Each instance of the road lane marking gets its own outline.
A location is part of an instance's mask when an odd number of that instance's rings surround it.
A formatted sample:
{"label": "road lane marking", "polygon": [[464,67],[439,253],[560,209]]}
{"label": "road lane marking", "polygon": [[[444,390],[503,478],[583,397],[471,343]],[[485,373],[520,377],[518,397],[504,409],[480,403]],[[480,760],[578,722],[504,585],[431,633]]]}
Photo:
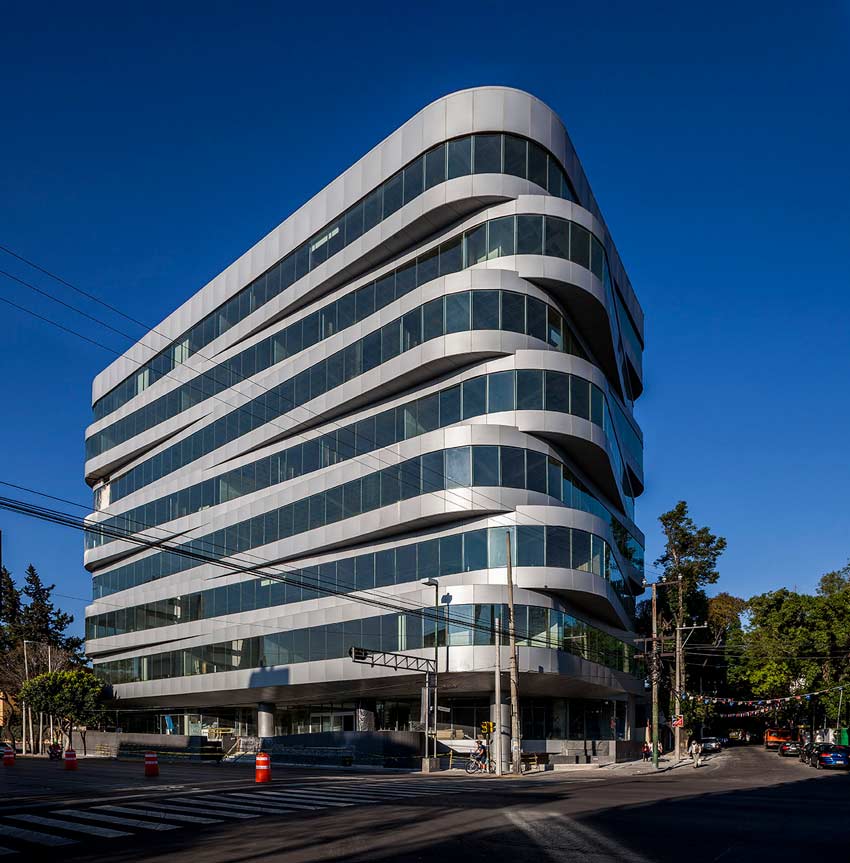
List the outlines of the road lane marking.
{"label": "road lane marking", "polygon": [[56,814],[66,815],[73,817],[130,827],[157,831],[178,829],[178,825],[166,824],[157,824],[140,820],[99,813],[88,810],[62,809],[64,810],[57,810]]}
{"label": "road lane marking", "polygon": [[130,836],[128,832],[86,824],[76,824],[32,814],[10,815],[10,819],[36,825],[59,829],[107,838],[116,838]]}
{"label": "road lane marking", "polygon": [[77,840],[57,836],[41,832],[28,830],[11,825],[0,823],[0,836],[7,836],[11,838],[43,845],[60,846],[77,844]]}

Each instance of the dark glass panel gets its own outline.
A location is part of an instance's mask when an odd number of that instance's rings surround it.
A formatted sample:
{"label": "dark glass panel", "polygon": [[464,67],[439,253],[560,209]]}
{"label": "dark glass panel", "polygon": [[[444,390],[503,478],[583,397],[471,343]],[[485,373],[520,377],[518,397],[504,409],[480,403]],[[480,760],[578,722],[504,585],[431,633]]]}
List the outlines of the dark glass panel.
{"label": "dark glass panel", "polygon": [[571,234],[570,257],[573,262],[588,269],[590,268],[590,233],[583,227],[575,223],[571,223]]}
{"label": "dark glass panel", "polygon": [[562,219],[547,216],[545,224],[546,229],[545,248],[545,254],[569,260],[569,233],[570,223]]}
{"label": "dark glass panel", "polygon": [[470,328],[470,313],[469,292],[449,294],[445,296],[445,332],[448,333],[468,331]]}
{"label": "dark glass panel", "polygon": [[543,410],[543,372],[539,370],[517,370],[517,409],[524,410]]}
{"label": "dark glass panel", "polygon": [[517,222],[516,235],[516,254],[542,254],[543,246],[543,217],[535,215],[518,215],[516,218]]}
{"label": "dark glass panel", "polygon": [[446,177],[446,145],[442,143],[428,151],[425,155],[425,188],[427,189],[445,181]]}
{"label": "dark glass panel", "polygon": [[470,136],[457,139],[448,142],[447,177],[451,179],[458,177],[465,176],[471,173],[472,157],[472,144]]}
{"label": "dark glass panel", "polygon": [[476,330],[499,330],[499,291],[476,291],[471,294],[473,298],[472,307],[472,328]]}
{"label": "dark glass panel", "polygon": [[499,486],[499,446],[474,446],[472,448],[473,486]]}
{"label": "dark glass panel", "polygon": [[513,371],[505,371],[491,374],[487,376],[488,384],[488,400],[487,413],[515,410],[515,401],[514,386],[515,380]]}
{"label": "dark glass panel", "polygon": [[502,329],[519,333],[526,333],[525,308],[526,301],[525,296],[511,292],[502,292],[501,297],[502,308],[501,313]]}
{"label": "dark glass panel", "polygon": [[512,135],[504,135],[504,173],[526,178],[527,176],[527,143],[525,139],[519,138]]}
{"label": "dark glass panel", "polygon": [[548,175],[547,154],[544,148],[534,142],[530,141],[528,155],[528,179],[546,190],[548,179]]}
{"label": "dark glass panel", "polygon": [[502,166],[502,136],[498,134],[479,134],[473,137],[474,147],[474,157],[473,166],[475,174],[488,173],[500,173]]}

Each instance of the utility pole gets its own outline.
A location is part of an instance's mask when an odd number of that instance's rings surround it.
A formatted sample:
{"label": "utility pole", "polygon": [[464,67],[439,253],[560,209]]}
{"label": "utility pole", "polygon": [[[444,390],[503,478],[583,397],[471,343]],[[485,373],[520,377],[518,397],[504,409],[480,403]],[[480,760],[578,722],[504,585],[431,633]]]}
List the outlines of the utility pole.
{"label": "utility pole", "polygon": [[[682,578],[681,573],[678,577],[678,616],[676,628],[675,651],[675,691],[674,695],[675,713],[677,717],[681,714],[681,693],[683,689],[683,670],[682,641],[681,634],[683,622],[683,593]],[[675,760],[679,761],[681,757],[681,726],[677,723],[674,727],[674,738]]]}
{"label": "utility pole", "polygon": [[652,750],[653,766],[658,769],[658,723],[659,719],[658,696],[659,673],[660,669],[659,642],[657,636],[657,588],[655,582],[651,586],[652,634],[651,680],[652,686]]}
{"label": "utility pole", "polygon": [[516,775],[521,775],[521,755],[520,724],[518,694],[518,671],[513,586],[510,529],[506,534],[507,585],[509,614],[510,681],[511,715],[511,754],[512,772]]}
{"label": "utility pole", "polygon": [[503,776],[502,765],[502,717],[501,705],[502,701],[501,690],[501,621],[498,616],[495,620],[495,640],[496,644],[495,665],[495,700],[496,704],[495,727],[495,754],[496,776]]}

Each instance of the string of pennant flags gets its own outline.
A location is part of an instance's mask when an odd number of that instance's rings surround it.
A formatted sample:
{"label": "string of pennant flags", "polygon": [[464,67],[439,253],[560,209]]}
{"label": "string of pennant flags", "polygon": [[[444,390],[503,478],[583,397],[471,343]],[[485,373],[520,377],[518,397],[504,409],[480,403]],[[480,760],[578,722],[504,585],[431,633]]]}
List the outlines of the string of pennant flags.
{"label": "string of pennant flags", "polygon": [[808,701],[812,698],[831,692],[843,690],[844,686],[835,686],[811,692],[772,698],[756,699],[747,699],[697,695],[684,692],[678,693],[682,702],[691,701],[704,704],[725,705],[732,707],[753,707],[758,709],[753,711],[735,714],[725,714],[729,716],[747,716],[765,712],[771,708],[796,702]]}

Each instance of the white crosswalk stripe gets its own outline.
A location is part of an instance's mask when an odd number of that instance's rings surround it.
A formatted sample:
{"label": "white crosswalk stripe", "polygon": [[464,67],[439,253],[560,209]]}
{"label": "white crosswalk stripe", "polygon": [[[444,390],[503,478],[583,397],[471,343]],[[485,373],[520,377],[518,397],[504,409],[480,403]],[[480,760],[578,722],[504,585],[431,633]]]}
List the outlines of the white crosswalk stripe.
{"label": "white crosswalk stripe", "polygon": [[[202,808],[205,813],[219,817],[225,817],[241,819],[249,819],[257,816],[253,814],[239,811],[234,811],[227,807],[220,807],[213,811],[211,805],[203,801]],[[168,803],[168,811],[188,814],[197,813],[197,809],[187,805],[178,805],[170,801]]]}
{"label": "white crosswalk stripe", "polygon": [[183,814],[170,814],[164,809],[155,809],[140,807],[109,805],[94,807],[98,810],[151,818],[158,818],[188,823],[198,823],[207,824],[222,823],[218,819],[187,815]]}
{"label": "white crosswalk stripe", "polygon": [[[316,805],[312,805],[302,802],[294,800],[286,800],[285,806],[293,810],[315,810],[321,807]],[[227,799],[232,799],[252,801],[256,803],[257,799],[256,794],[240,793],[234,793],[225,795]],[[285,805],[282,800],[280,805]]]}
{"label": "white crosswalk stripe", "polygon": [[[283,816],[315,811],[340,809],[353,806],[382,804],[421,798],[428,800],[448,794],[478,792],[483,787],[479,781],[456,781],[359,778],[355,780],[322,778],[315,782],[276,782],[265,787],[214,791],[201,791],[143,800],[138,799],[87,808],[66,808],[51,810],[42,815],[25,813],[5,816],[0,819],[0,840],[4,835],[15,844],[34,846],[63,846],[76,844],[85,839],[111,839],[131,836],[134,832],[175,830],[193,825],[223,824],[228,821],[253,819],[263,816]],[[0,847],[0,857],[28,853],[14,848]],[[80,839],[70,838],[62,833],[81,833]]]}
{"label": "white crosswalk stripe", "polygon": [[222,798],[218,798],[214,804],[210,804],[205,800],[199,802],[205,809],[209,809],[211,814],[215,815],[219,809],[232,810],[240,811],[257,815],[264,814],[285,814],[297,811],[291,807],[280,805],[272,804],[269,800],[262,804],[250,804],[240,800],[234,800]]}
{"label": "white crosswalk stripe", "polygon": [[32,814],[21,814],[8,816],[12,820],[20,821],[29,824],[54,828],[106,838],[117,838],[132,835],[126,832],[100,826],[85,824],[77,824]]}
{"label": "white crosswalk stripe", "polygon": [[313,802],[324,805],[338,807],[344,807],[354,805],[352,800],[342,799],[325,793],[316,795],[318,794],[306,791],[290,790],[292,791],[274,791],[258,792],[258,795],[264,797],[281,798],[286,802],[300,803]]}
{"label": "white crosswalk stripe", "polygon": [[161,831],[178,829],[178,825],[146,822],[141,820],[95,812],[88,810],[62,809],[57,811],[53,814],[89,820],[146,830]]}
{"label": "white crosswalk stripe", "polygon": [[77,843],[77,840],[53,835],[39,831],[28,830],[4,823],[0,823],[0,836],[5,836],[15,839],[40,845],[55,846],[73,845]]}

